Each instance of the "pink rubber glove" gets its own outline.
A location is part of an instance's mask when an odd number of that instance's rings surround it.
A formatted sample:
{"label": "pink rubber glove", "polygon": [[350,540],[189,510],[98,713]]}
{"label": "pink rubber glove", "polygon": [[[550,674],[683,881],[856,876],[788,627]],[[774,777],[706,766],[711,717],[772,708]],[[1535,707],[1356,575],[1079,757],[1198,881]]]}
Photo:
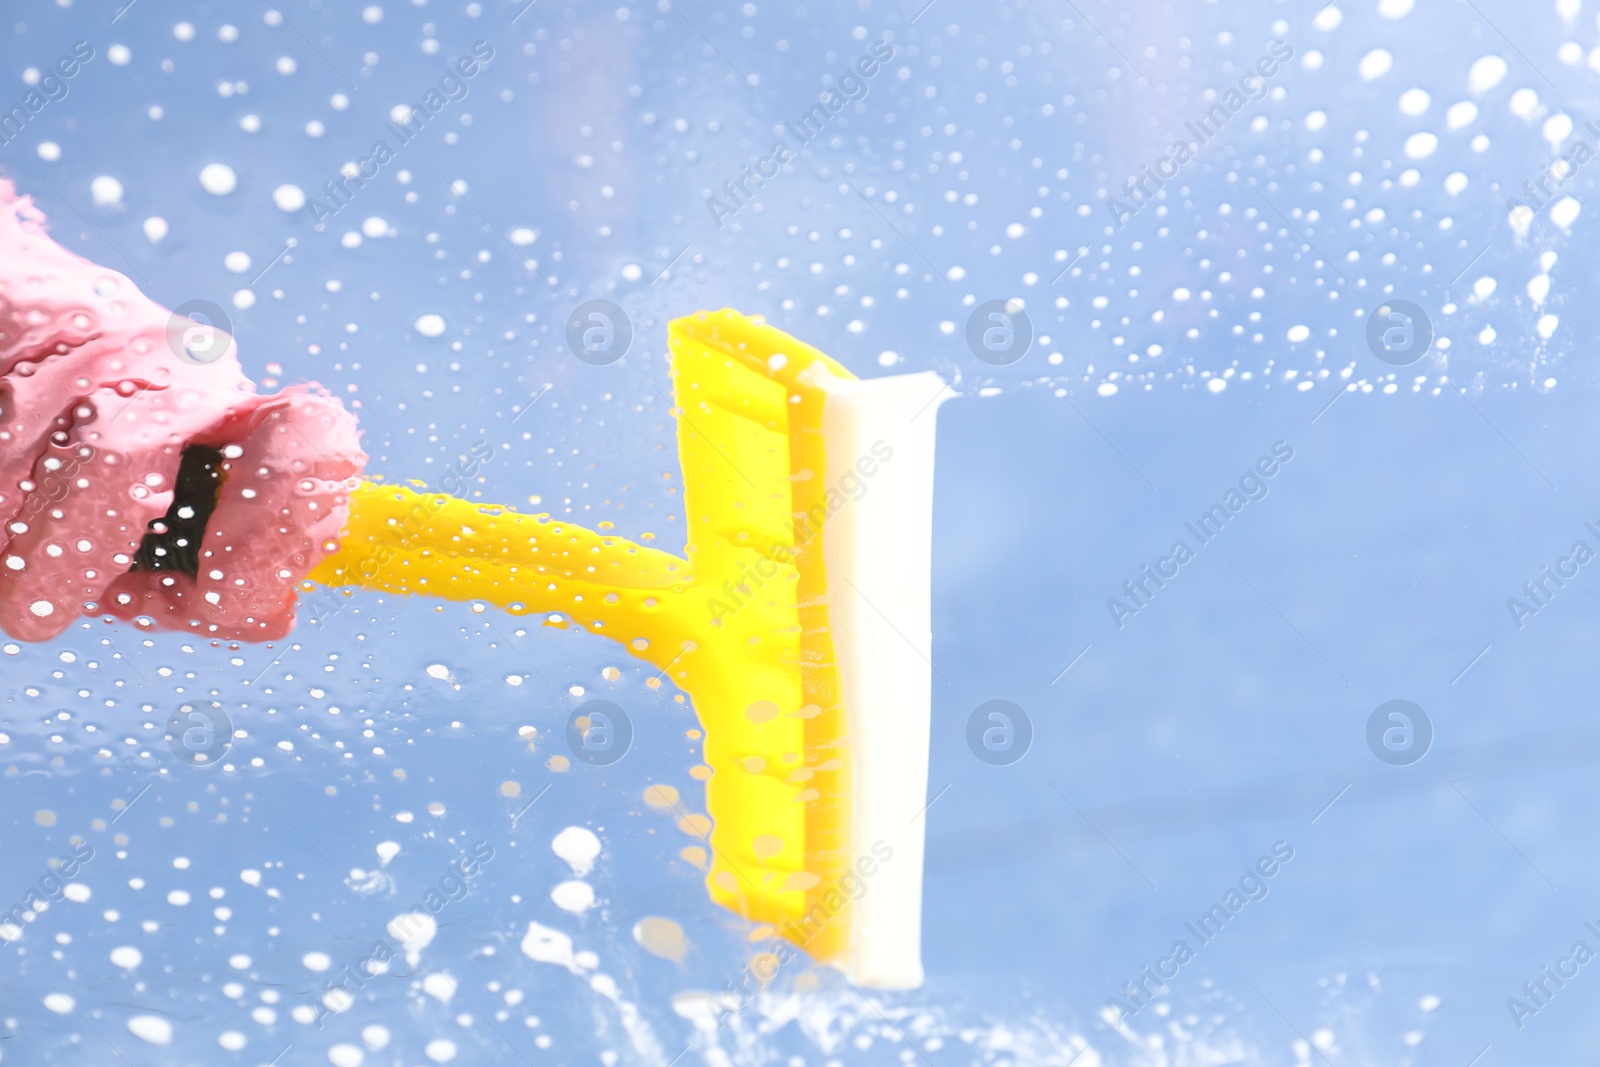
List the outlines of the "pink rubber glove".
{"label": "pink rubber glove", "polygon": [[335,547],[348,514],[348,494],[365,463],[353,415],[313,386],[288,388],[273,396],[258,395],[238,362],[232,337],[173,314],[143,295],[125,276],[94,264],[58,246],[45,232],[43,214],[0,179],[0,521],[0,628],[15,638],[40,641],[57,635],[79,618],[109,615],[222,638],[260,640],[282,636],[293,626],[296,584]]}

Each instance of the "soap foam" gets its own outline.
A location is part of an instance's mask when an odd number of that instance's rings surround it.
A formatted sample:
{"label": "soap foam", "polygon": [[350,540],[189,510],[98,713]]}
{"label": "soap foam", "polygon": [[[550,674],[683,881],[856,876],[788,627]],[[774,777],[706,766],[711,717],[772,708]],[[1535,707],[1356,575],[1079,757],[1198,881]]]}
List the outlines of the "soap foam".
{"label": "soap foam", "polygon": [[575,876],[581,878],[588,875],[601,851],[601,843],[594,833],[582,827],[570,826],[561,831],[552,841],[551,847],[555,854],[570,865]]}

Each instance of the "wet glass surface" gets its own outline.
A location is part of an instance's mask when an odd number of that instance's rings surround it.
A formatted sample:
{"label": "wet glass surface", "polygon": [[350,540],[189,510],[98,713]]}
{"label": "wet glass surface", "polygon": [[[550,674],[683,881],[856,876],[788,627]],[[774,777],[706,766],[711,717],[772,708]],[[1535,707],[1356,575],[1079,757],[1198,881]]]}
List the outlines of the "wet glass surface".
{"label": "wet glass surface", "polygon": [[[1568,1062],[1600,1039],[1600,868],[1593,862],[1600,534],[1592,206],[1600,29],[1587,5],[1333,3],[775,5],[481,3],[89,5],[80,0],[8,14],[0,171],[44,210],[61,245],[125,275],[161,304],[220,317],[261,389],[318,380],[359,418],[369,474],[436,485],[469,469],[467,495],[681,549],[685,537],[665,341],[668,319],[721,306],[761,315],[867,378],[934,369],[959,393],[939,410],[933,582],[934,694],[920,990],[872,992],[801,960],[715,1025],[713,1008],[769,942],[708,898],[681,812],[704,812],[700,723],[672,682],[602,637],[473,603],[318,589],[286,639],[235,643],[88,619],[47,643],[0,638],[0,1062],[179,1064],[1410,1064]],[[624,710],[632,742],[615,762],[572,760],[568,717],[595,698]],[[1030,740],[1010,763],[968,743],[973,711],[996,699],[1020,708]],[[626,353],[585,359],[568,337],[574,311],[597,299],[616,305]],[[337,995],[334,978],[377,957],[384,971]]]}

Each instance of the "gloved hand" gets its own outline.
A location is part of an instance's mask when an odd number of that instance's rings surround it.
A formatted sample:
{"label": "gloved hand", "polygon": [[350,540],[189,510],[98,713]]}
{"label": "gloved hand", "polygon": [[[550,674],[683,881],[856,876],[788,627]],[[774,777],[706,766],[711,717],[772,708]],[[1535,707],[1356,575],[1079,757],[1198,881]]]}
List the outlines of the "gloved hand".
{"label": "gloved hand", "polygon": [[292,627],[296,585],[336,544],[348,514],[348,496],[365,464],[353,415],[314,386],[288,388],[273,396],[259,395],[241,369],[232,337],[171,313],[139,292],[127,278],[64,250],[45,233],[43,214],[0,179],[0,522],[0,628],[15,638],[40,641],[57,635],[79,618],[109,615],[220,638],[262,640],[283,636]]}

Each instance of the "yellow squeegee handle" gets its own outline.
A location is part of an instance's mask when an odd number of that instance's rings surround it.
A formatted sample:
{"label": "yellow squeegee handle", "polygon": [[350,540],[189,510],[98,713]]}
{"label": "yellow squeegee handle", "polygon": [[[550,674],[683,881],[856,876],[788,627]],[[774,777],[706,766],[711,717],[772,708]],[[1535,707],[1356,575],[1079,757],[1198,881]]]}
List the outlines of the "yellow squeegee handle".
{"label": "yellow squeegee handle", "polygon": [[838,961],[850,952],[850,909],[835,887],[851,865],[852,756],[847,722],[837,697],[823,559],[815,525],[829,471],[819,426],[823,395],[805,376],[813,370],[846,379],[851,374],[824,354],[756,319],[724,309],[674,320],[669,326],[688,559],[544,515],[530,515],[403,486],[363,483],[352,494],[350,519],[339,549],[307,576],[314,583],[487,602],[513,614],[546,614],[548,624],[576,623],[610,638],[662,671],[691,698],[704,730],[707,817],[685,814],[678,825],[710,846],[702,858],[710,897],[744,917],[774,926],[820,961]]}
{"label": "yellow squeegee handle", "polygon": [[556,615],[558,626],[569,620],[622,643],[635,655],[664,669],[681,652],[684,641],[702,640],[709,626],[699,626],[686,614],[684,592],[694,582],[687,561],[654,548],[539,514],[532,515],[402,486],[362,482],[352,495],[349,521],[339,549],[309,574],[307,580],[332,587],[352,586],[399,594],[432,596],[456,601],[481,600],[511,613]]}

